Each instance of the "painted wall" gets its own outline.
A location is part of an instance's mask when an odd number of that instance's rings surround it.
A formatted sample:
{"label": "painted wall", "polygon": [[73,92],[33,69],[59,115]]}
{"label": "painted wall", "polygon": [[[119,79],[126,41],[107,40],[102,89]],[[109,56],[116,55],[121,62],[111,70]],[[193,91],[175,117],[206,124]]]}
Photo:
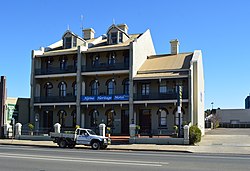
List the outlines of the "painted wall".
{"label": "painted wall", "polygon": [[203,135],[205,134],[204,115],[204,75],[203,71],[202,54],[200,50],[195,50],[194,53],[193,58],[191,62],[192,63],[191,65],[193,68],[193,77],[192,75],[193,81],[193,119],[194,123],[192,124],[196,125],[196,123],[201,130]]}
{"label": "painted wall", "polygon": [[218,109],[220,110],[216,110],[216,114],[218,117],[220,123],[231,123],[231,121],[247,122],[250,123],[250,109]]}
{"label": "painted wall", "polygon": [[148,30],[144,33],[137,39],[133,42],[133,53],[132,60],[133,64],[132,73],[132,77],[134,77],[137,73],[137,72],[142,65],[145,61],[147,58],[147,56],[154,55],[155,55],[155,50],[151,36],[150,31],[151,30]]}

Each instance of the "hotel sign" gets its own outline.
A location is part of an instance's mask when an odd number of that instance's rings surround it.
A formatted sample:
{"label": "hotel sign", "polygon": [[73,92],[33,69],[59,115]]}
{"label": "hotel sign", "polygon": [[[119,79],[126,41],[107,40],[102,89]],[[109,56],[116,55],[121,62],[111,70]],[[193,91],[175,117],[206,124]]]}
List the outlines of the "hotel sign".
{"label": "hotel sign", "polygon": [[102,95],[98,96],[81,96],[81,102],[95,102],[100,101],[98,102],[105,101],[124,101],[129,100],[129,95]]}

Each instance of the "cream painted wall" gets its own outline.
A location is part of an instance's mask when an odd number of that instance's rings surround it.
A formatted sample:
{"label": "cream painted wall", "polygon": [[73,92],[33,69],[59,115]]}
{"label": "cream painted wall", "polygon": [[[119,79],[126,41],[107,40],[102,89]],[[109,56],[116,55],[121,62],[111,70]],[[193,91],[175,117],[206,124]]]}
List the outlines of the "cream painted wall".
{"label": "cream painted wall", "polygon": [[155,55],[155,50],[151,36],[150,31],[149,29],[144,33],[137,39],[133,42],[133,56],[132,63],[133,61],[132,77],[134,77],[137,73],[137,72],[142,65],[145,61],[147,58],[147,56],[154,55]]}
{"label": "cream painted wall", "polygon": [[204,75],[203,71],[202,54],[200,50],[195,50],[194,53],[192,61],[193,71],[193,112],[194,124],[197,124],[198,126],[201,130],[203,135],[205,134],[204,115]]}

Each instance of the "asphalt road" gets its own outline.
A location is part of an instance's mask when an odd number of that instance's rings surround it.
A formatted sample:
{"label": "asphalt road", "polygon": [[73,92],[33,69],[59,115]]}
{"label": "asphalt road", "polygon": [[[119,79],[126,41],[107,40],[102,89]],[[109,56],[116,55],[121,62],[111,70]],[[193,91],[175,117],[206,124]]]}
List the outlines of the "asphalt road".
{"label": "asphalt road", "polygon": [[50,148],[32,147],[20,146],[0,145],[0,170],[3,171],[80,171],[126,171],[130,170],[137,171],[177,171],[183,170],[188,171],[236,171],[234,170],[246,171],[250,171],[250,155],[216,155],[202,154],[180,153],[147,152],[113,151],[96,151],[85,149],[70,149]]}

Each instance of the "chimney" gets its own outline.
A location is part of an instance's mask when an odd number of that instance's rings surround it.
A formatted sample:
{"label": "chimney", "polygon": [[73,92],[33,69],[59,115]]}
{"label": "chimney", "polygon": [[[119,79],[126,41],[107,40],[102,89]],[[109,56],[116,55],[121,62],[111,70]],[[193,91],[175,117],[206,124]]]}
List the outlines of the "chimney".
{"label": "chimney", "polygon": [[128,26],[125,24],[118,24],[117,27],[118,27],[126,33],[128,33]]}
{"label": "chimney", "polygon": [[171,54],[178,54],[179,52],[179,43],[178,39],[175,39],[170,41],[171,47]]}
{"label": "chimney", "polygon": [[88,28],[83,30],[81,31],[83,31],[84,39],[87,40],[94,38],[94,36],[95,32],[93,28]]}

